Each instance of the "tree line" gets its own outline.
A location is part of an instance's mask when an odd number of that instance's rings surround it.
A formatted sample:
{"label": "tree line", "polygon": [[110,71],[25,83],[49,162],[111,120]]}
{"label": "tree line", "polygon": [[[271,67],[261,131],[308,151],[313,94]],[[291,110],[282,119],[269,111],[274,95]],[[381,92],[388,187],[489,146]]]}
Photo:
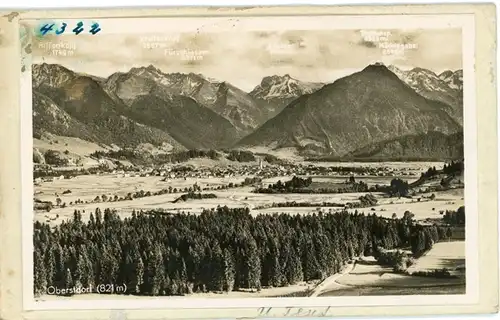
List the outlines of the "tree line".
{"label": "tree line", "polygon": [[263,160],[270,164],[281,165],[285,165],[289,163],[284,159],[278,158],[278,157],[271,154],[259,153],[257,153],[257,155],[263,157]]}
{"label": "tree line", "polygon": [[176,203],[182,201],[186,201],[190,199],[198,200],[205,199],[213,199],[218,197],[214,194],[210,193],[206,194],[191,192],[189,192],[189,193],[181,195],[181,196],[173,201],[171,202]]}
{"label": "tree line", "polygon": [[[259,290],[263,287],[277,287],[315,279],[322,279],[337,272],[352,258],[363,254],[370,255],[384,248],[390,249],[411,246],[417,256],[425,251],[429,243],[436,240],[434,231],[426,231],[435,228],[440,239],[447,233],[443,228],[416,225],[411,219],[386,219],[374,215],[350,214],[346,211],[329,214],[321,213],[305,216],[283,214],[251,216],[248,208],[234,208],[220,207],[202,211],[200,215],[182,214],[162,214],[154,211],[135,213],[130,217],[121,219],[116,211],[96,209],[87,222],[83,222],[79,211],[75,211],[73,219],[63,222],[53,229],[46,223],[34,222],[34,294],[43,294],[47,286],[66,288],[76,285],[86,286],[100,284],[126,284],[128,294],[143,295],[181,295],[195,292],[228,291],[244,289]],[[432,241],[426,239],[432,235]]]}
{"label": "tree line", "polygon": [[[273,194],[282,193],[301,193],[314,194],[329,193],[336,194],[341,193],[364,192],[386,192],[392,195],[393,193],[393,186],[381,186],[377,185],[369,187],[368,184],[362,181],[356,181],[353,176],[343,183],[332,184],[332,187],[311,187],[313,182],[311,177],[305,178],[295,176],[290,180],[283,182],[279,179],[275,184],[270,184],[266,187],[258,187],[253,191],[257,193],[269,193]],[[394,180],[403,181],[399,179],[393,179],[392,184]],[[408,190],[408,184],[406,183],[407,188]],[[406,195],[408,193],[407,189]]]}
{"label": "tree line", "polygon": [[452,161],[451,163],[447,164],[444,165],[443,171],[445,174],[452,175],[460,174],[464,172],[464,162],[462,161]]}
{"label": "tree line", "polygon": [[254,155],[251,151],[239,150],[230,150],[228,155],[226,158],[229,160],[233,161],[244,162],[249,162],[256,161],[256,159]]}
{"label": "tree line", "polygon": [[413,183],[413,185],[417,185],[421,183],[430,178],[443,174],[447,175],[447,178],[442,178],[441,183],[444,187],[446,180],[461,174],[464,172],[464,160],[460,161],[453,161],[449,163],[445,163],[442,170],[437,170],[435,166],[429,167],[427,171],[421,173],[420,179]]}
{"label": "tree line", "polygon": [[[96,151],[90,154],[90,156],[98,159],[107,158],[122,160],[127,160],[137,165],[171,163],[178,163],[185,162],[191,159],[200,158],[206,158],[214,160],[217,160],[221,158],[221,154],[215,150],[211,149],[207,150],[201,149],[192,149],[184,151],[180,151],[169,153],[161,153],[154,155],[150,153],[134,149],[121,149],[119,150]],[[221,150],[229,154],[225,157],[231,161],[246,162],[256,161],[254,154],[251,151],[239,150]]]}
{"label": "tree line", "polygon": [[107,158],[130,161],[136,165],[171,163],[176,163],[185,162],[191,159],[198,158],[208,158],[216,161],[220,156],[218,152],[211,149],[209,150],[193,149],[185,151],[179,151],[171,153],[159,153],[154,155],[150,153],[134,149],[121,149],[119,150],[96,151],[90,154],[90,156],[98,159]]}
{"label": "tree line", "polygon": [[[199,149],[192,149],[184,151],[179,151],[171,153],[161,153],[154,155],[150,153],[134,149],[122,149],[118,150],[96,151],[90,154],[90,156],[99,159],[107,158],[121,160],[126,160],[138,165],[152,164],[173,163],[178,163],[185,162],[191,159],[200,158],[206,158],[214,160],[218,160],[221,158],[221,154],[215,150],[211,149],[207,150]],[[256,158],[253,152],[245,150],[221,150],[227,154],[226,158],[232,161],[243,162],[249,162],[256,161]],[[267,154],[258,154],[263,156],[264,160],[270,163],[279,164],[286,163],[274,156]]]}
{"label": "tree line", "polygon": [[466,207],[462,206],[455,211],[451,210],[446,210],[443,217],[443,221],[448,224],[453,225],[460,226],[464,226],[466,218],[465,213],[465,208]]}
{"label": "tree line", "polygon": [[362,181],[356,182],[353,177],[349,180],[334,187],[326,187],[310,188],[313,181],[311,177],[306,178],[302,178],[295,176],[290,180],[283,182],[279,179],[275,184],[270,184],[266,187],[260,187],[255,190],[256,193],[336,193],[359,192],[367,192],[369,189],[367,184]]}
{"label": "tree line", "polygon": [[76,176],[81,175],[90,175],[99,173],[102,171],[99,167],[82,168],[66,170],[63,171],[59,170],[54,170],[49,167],[51,166],[41,165],[39,167],[34,169],[33,174],[33,179],[40,178],[58,177],[63,175],[65,179],[69,179]]}
{"label": "tree line", "polygon": [[324,207],[335,207],[342,208],[346,207],[346,204],[342,203],[330,202],[325,201],[321,202],[304,202],[290,201],[287,201],[283,202],[272,202],[272,203],[253,207],[257,210],[264,209],[272,208],[293,207],[315,207],[319,208]]}

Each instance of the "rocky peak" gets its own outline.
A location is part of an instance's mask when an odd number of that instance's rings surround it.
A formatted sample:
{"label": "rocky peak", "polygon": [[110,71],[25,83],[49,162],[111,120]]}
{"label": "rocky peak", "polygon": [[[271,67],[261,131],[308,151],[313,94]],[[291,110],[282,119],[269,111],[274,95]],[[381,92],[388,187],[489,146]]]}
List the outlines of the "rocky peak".
{"label": "rocky peak", "polygon": [[362,72],[366,72],[383,74],[390,75],[394,75],[394,73],[386,66],[382,63],[380,62],[376,62],[378,63],[371,64],[366,67],[362,70]]}
{"label": "rocky peak", "polygon": [[71,71],[64,67],[58,64],[51,64],[43,63],[41,64],[34,64],[32,67],[32,72],[33,86],[38,87],[43,84],[43,85],[51,87],[60,87],[69,81],[75,78],[75,74]]}
{"label": "rocky peak", "polygon": [[311,93],[320,88],[323,84],[302,82],[293,78],[288,74],[281,76],[277,75],[267,76],[262,79],[260,84],[251,91],[250,95],[264,100],[277,99],[285,99],[296,98],[304,94]]}

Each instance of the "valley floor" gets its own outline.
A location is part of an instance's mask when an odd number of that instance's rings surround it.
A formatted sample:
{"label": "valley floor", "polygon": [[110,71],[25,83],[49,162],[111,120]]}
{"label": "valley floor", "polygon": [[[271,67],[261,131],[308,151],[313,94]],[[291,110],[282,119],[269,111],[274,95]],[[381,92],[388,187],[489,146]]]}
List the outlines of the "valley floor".
{"label": "valley floor", "polygon": [[[343,204],[350,202],[357,202],[359,197],[367,193],[315,194],[269,194],[253,193],[254,187],[249,186],[202,192],[215,194],[218,198],[197,200],[190,200],[173,203],[180,195],[187,193],[181,190],[196,184],[203,188],[214,188],[232,183],[240,183],[247,177],[169,179],[163,182],[161,177],[124,177],[110,174],[106,175],[94,175],[78,176],[71,179],[56,180],[52,182],[43,182],[35,187],[35,198],[44,201],[50,201],[55,204],[57,196],[62,200],[63,206],[55,207],[50,211],[35,211],[34,220],[55,225],[73,217],[74,210],[79,210],[82,214],[82,219],[87,220],[92,212],[99,208],[103,210],[107,208],[116,209],[121,217],[129,217],[133,211],[148,210],[161,208],[173,213],[187,212],[195,214],[217,206],[240,207],[249,207],[252,215],[280,213],[299,214],[303,215],[317,213],[320,208],[322,212],[340,211],[340,207],[271,207],[273,203],[294,202],[320,204],[324,202]],[[401,198],[385,198],[382,193],[373,193],[378,201],[376,206],[359,209],[348,209],[352,212],[356,211],[390,218],[395,214],[400,218],[407,209],[415,214],[416,220],[439,219],[446,210],[455,210],[464,204],[463,189],[455,189],[442,192],[435,192],[435,200],[426,199],[430,194],[421,194],[422,200]],[[124,197],[129,193],[134,193],[140,190],[155,192],[170,187],[180,189],[176,192],[130,200],[94,203],[95,196],[105,195],[109,198],[116,196]],[[389,184],[393,177],[359,177],[357,181],[365,181],[368,185],[381,184]],[[327,181],[332,184],[344,182],[348,177],[314,177],[313,181]],[[264,180],[263,185],[287,180],[292,177],[278,177]],[[64,194],[68,189],[72,193]],[[85,203],[75,204],[79,200]]]}
{"label": "valley floor", "polygon": [[[187,213],[198,214],[204,210],[221,206],[249,208],[252,215],[281,213],[306,215],[320,212],[333,212],[342,209],[338,207],[270,207],[273,203],[294,202],[319,204],[324,202],[340,204],[358,201],[358,198],[367,193],[317,194],[269,194],[253,193],[254,187],[242,187],[200,192],[215,194],[218,198],[172,202],[185,192],[180,190],[195,184],[201,187],[214,187],[242,182],[246,177],[169,179],[162,181],[163,177],[126,177],[108,174],[109,175],[89,175],[42,183],[35,186],[35,198],[55,203],[55,198],[60,197],[65,206],[57,206],[49,212],[43,211],[35,211],[34,220],[55,226],[68,219],[72,219],[74,210],[79,210],[85,222],[98,207],[102,210],[106,208],[115,209],[122,218],[131,216],[132,211],[148,210],[160,208],[173,213]],[[386,268],[377,264],[373,257],[363,257],[355,264],[348,264],[340,273],[330,276],[322,282],[316,281],[307,283],[303,282],[285,287],[277,288],[263,288],[260,292],[238,291],[227,293],[214,293],[192,294],[188,297],[209,298],[243,298],[248,297],[337,296],[396,295],[423,294],[459,294],[465,292],[465,274],[455,279],[440,279],[429,277],[420,277],[393,273],[391,268]],[[412,212],[419,221],[435,221],[441,219],[445,210],[455,210],[464,205],[464,188],[435,192],[435,199],[429,200],[431,193],[421,194],[412,199],[402,198],[387,198],[381,193],[372,193],[378,201],[375,206],[359,209],[348,209],[352,212],[356,211],[390,218],[395,214],[400,219],[406,210]],[[432,250],[422,257],[408,270],[409,272],[447,268],[462,268],[465,264],[465,241],[436,243]],[[92,202],[95,197],[103,195],[110,197],[117,195],[122,197],[140,190],[155,192],[169,187],[177,188],[179,192],[122,201],[99,203]],[[133,297],[125,295],[115,295],[83,294],[70,297],[43,295],[36,300],[40,301],[74,299],[124,299]],[[356,177],[357,181],[363,181],[369,185],[380,184],[389,184],[394,177],[361,177]],[[313,181],[324,183],[341,183],[349,177],[314,177]],[[291,176],[273,178],[263,181],[263,185],[291,179]],[[133,296],[134,299],[177,299],[182,297],[163,297]],[[415,180],[410,177],[402,177],[408,181]],[[89,203],[74,204],[78,200]],[[64,194],[68,190],[72,192]]]}

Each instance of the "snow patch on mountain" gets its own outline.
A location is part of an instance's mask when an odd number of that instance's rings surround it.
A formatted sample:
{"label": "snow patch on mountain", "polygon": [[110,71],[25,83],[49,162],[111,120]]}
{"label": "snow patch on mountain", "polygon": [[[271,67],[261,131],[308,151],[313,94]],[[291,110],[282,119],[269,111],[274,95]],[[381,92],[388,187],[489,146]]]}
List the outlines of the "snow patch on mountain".
{"label": "snow patch on mountain", "polygon": [[451,115],[461,124],[463,120],[463,83],[462,70],[452,71],[448,70],[441,73],[439,75],[429,70],[421,68],[415,68],[408,70],[404,70],[392,65],[387,67],[403,81],[418,93],[427,98],[445,103],[452,108],[447,112]]}
{"label": "snow patch on mountain", "polygon": [[291,98],[296,98],[302,95],[312,93],[322,87],[325,84],[319,83],[311,83],[303,82],[293,78],[288,73],[283,76],[276,75],[264,77],[259,85],[254,88],[250,93],[252,96],[267,100],[278,98],[284,99]]}

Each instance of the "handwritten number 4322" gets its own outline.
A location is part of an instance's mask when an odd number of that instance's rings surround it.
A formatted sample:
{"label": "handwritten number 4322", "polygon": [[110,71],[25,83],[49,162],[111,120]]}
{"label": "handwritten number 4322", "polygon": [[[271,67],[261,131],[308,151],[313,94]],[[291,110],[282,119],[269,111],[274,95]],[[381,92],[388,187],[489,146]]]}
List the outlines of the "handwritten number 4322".
{"label": "handwritten number 4322", "polygon": [[[50,32],[54,30],[55,34],[58,35],[63,34],[68,26],[64,21],[59,29],[55,29],[55,25],[54,23],[50,24],[44,24],[40,29],[40,31],[41,35],[45,35]],[[77,35],[84,31],[84,26],[83,22],[78,22],[75,28],[71,31]],[[98,33],[101,29],[98,23],[93,23],[90,27],[89,31],[88,32],[94,35]]]}

